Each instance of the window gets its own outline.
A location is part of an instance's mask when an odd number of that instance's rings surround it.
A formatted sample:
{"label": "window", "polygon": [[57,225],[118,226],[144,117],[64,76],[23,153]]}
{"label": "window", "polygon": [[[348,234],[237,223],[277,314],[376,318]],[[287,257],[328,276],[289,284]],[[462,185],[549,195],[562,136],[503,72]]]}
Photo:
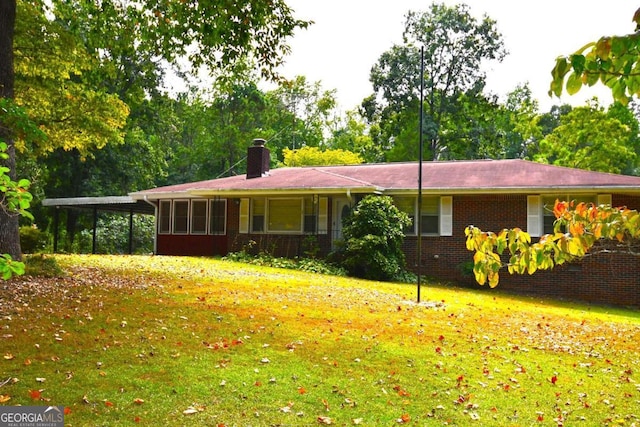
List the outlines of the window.
{"label": "window", "polygon": [[304,233],[315,233],[317,230],[317,198],[311,197],[305,197],[304,200]]}
{"label": "window", "polygon": [[191,234],[206,234],[207,230],[206,228],[207,224],[207,207],[208,203],[207,200],[192,200],[191,203]]}
{"label": "window", "polygon": [[164,200],[159,202],[158,234],[169,234],[171,231],[171,200]]}
{"label": "window", "polygon": [[527,196],[527,232],[533,237],[540,237],[545,234],[549,234],[554,232],[553,226],[556,219],[553,213],[553,209],[556,199],[567,201],[575,200],[576,202],[580,202],[600,204],[611,204],[611,195],[607,194],[589,195],[555,194],[553,195],[533,195]]}
{"label": "window", "polygon": [[422,201],[421,218],[422,216],[421,231],[422,235],[429,234],[435,235],[439,234],[439,215],[440,211],[439,206],[439,197],[423,197]]}
{"label": "window", "polygon": [[181,200],[179,201],[174,201],[173,210],[173,234],[186,234],[188,231],[189,209],[189,200]]}
{"label": "window", "polygon": [[[423,196],[422,201],[421,214],[422,218],[421,225],[421,231],[422,235],[452,236],[452,221],[453,217],[452,206],[453,199],[452,196]],[[399,210],[406,213],[410,218],[413,223],[404,229],[406,235],[417,235],[417,226],[416,222],[417,214],[417,197],[406,197],[394,197],[394,203]]]}
{"label": "window", "polygon": [[226,199],[216,199],[210,201],[210,206],[209,215],[210,220],[209,233],[216,235],[222,235],[226,234]]}
{"label": "window", "polygon": [[301,234],[310,233],[326,234],[328,219],[328,197],[310,196],[306,197],[240,199],[239,233],[283,233],[290,234],[297,233]]}
{"label": "window", "polygon": [[411,220],[411,224],[405,227],[403,231],[407,235],[416,235],[416,226],[415,222],[416,212],[416,198],[412,197],[394,197],[394,205],[402,212],[407,214]]}
{"label": "window", "polygon": [[194,235],[213,234],[226,234],[226,199],[193,199],[191,200],[163,200],[159,202],[158,223],[158,234],[190,234]]}
{"label": "window", "polygon": [[543,234],[550,234],[554,232],[554,225],[556,218],[553,212],[556,200],[567,201],[574,201],[577,203],[583,202],[588,203],[596,203],[596,195],[570,195],[564,194],[562,195],[546,195],[542,196],[543,212]]}
{"label": "window", "polygon": [[264,232],[265,230],[264,226],[265,222],[265,199],[262,198],[252,199],[252,207],[251,230],[253,232]]}
{"label": "window", "polygon": [[290,199],[268,199],[268,217],[269,221],[268,226],[268,231],[273,232],[302,232],[303,228],[303,223],[302,214],[303,206],[302,199],[296,198]]}

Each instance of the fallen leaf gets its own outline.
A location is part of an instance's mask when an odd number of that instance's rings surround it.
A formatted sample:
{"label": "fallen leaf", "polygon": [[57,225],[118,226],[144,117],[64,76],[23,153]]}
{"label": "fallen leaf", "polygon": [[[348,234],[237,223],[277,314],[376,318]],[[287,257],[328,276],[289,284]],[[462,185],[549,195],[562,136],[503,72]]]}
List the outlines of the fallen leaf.
{"label": "fallen leaf", "polygon": [[36,382],[38,382],[42,383],[46,381],[46,378],[38,377],[36,378]]}
{"label": "fallen leaf", "polygon": [[411,418],[409,414],[403,414],[397,421],[398,423],[402,423],[401,424],[410,422]]}
{"label": "fallen leaf", "polygon": [[135,398],[133,402],[138,405],[140,405],[144,403],[145,401],[143,399],[139,398]]}
{"label": "fallen leaf", "polygon": [[333,424],[333,420],[329,417],[321,416],[317,418],[317,421],[321,424],[329,425]]}
{"label": "fallen leaf", "polygon": [[0,395],[0,403],[4,403],[10,400],[12,398],[8,395]]}
{"label": "fallen leaf", "polygon": [[353,419],[352,422],[353,425],[359,425],[363,423],[363,419],[361,418],[356,418],[358,419]]}
{"label": "fallen leaf", "polygon": [[31,399],[36,400],[37,400],[41,399],[42,395],[40,390],[31,390],[29,391]]}
{"label": "fallen leaf", "polygon": [[6,360],[12,360],[16,357],[13,354],[9,353],[5,353],[4,358]]}
{"label": "fallen leaf", "polygon": [[113,403],[107,400],[105,400],[105,406],[109,407],[113,407],[114,405]]}

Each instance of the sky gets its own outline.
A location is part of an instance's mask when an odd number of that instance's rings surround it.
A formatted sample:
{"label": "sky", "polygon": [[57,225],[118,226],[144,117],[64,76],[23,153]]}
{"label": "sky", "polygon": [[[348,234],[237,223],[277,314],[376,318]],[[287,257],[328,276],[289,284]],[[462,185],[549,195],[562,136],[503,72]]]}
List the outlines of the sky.
{"label": "sky", "polygon": [[[603,88],[584,88],[574,96],[564,94],[561,99],[548,97],[552,69],[558,56],[569,54],[605,35],[619,35],[631,33],[636,29],[631,17],[640,5],[629,0],[543,0],[529,1],[505,0],[475,0],[457,1],[443,0],[448,6],[466,2],[472,14],[478,18],[485,14],[495,20],[509,54],[501,63],[493,62],[485,64],[484,69],[487,74],[487,89],[503,98],[518,85],[528,82],[534,96],[539,102],[541,112],[547,112],[552,105],[566,103],[579,105],[596,95],[603,106],[611,102],[611,94]],[[306,76],[308,82],[320,82],[323,90],[335,90],[341,110],[355,109],[373,90],[369,78],[370,69],[377,61],[381,54],[402,41],[406,13],[410,10],[425,11],[429,9],[431,0],[286,0],[297,18],[316,22],[305,30],[298,30],[289,43],[293,50],[280,70],[287,79],[300,75]]]}

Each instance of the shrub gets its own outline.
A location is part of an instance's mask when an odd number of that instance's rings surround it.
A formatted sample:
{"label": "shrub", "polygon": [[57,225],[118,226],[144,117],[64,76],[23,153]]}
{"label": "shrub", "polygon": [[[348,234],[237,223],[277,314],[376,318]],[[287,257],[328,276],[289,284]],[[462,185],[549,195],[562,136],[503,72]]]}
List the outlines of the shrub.
{"label": "shrub", "polygon": [[230,253],[223,257],[224,260],[247,263],[248,264],[278,268],[283,268],[292,269],[314,273],[339,276],[346,276],[345,270],[339,267],[320,259],[312,258],[290,258],[274,257],[267,252],[263,251],[256,255],[250,255],[244,248],[242,251]]}
{"label": "shrub", "polygon": [[61,277],[64,273],[54,257],[39,254],[37,255],[30,255],[25,258],[25,274],[30,276],[49,277]]}
{"label": "shrub", "polygon": [[405,256],[401,246],[404,240],[404,227],[410,225],[411,221],[407,214],[398,210],[390,197],[371,195],[361,200],[343,225],[344,244],[341,256],[341,265],[352,275],[357,277],[375,280],[395,280],[402,279],[405,275]]}
{"label": "shrub", "polygon": [[[96,253],[121,254],[128,253],[129,227],[129,220],[128,216],[120,214],[104,214],[97,220],[96,237]],[[134,215],[133,220],[133,253],[140,254],[153,252],[154,217],[146,215]],[[93,230],[86,229],[77,234],[72,247],[73,252],[80,253],[90,253],[92,249]]]}
{"label": "shrub", "polygon": [[49,240],[49,235],[45,232],[39,229],[34,225],[30,226],[23,226],[19,228],[21,248],[23,253],[34,254],[32,253],[42,252],[45,248]]}

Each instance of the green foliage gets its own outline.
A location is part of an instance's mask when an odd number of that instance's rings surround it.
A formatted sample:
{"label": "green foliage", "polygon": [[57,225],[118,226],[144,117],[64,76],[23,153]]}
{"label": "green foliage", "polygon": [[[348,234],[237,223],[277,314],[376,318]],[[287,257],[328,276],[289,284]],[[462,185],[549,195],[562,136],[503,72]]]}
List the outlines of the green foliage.
{"label": "green foliage", "polygon": [[[554,225],[554,233],[542,236],[538,242],[532,242],[530,234],[518,228],[505,229],[498,233],[484,232],[471,224],[465,230],[467,249],[474,252],[474,274],[477,282],[482,285],[487,283],[492,287],[498,286],[499,280],[499,271],[506,266],[510,274],[533,274],[537,271],[551,269],[555,266],[576,260],[599,252],[624,253],[639,256],[638,243],[640,239],[640,215],[637,211],[624,208],[616,208],[606,205],[596,206],[592,204],[556,201],[553,211],[557,219]],[[503,263],[502,254],[508,254],[508,261]]]}
{"label": "green foliage", "polygon": [[55,257],[41,254],[31,255],[26,256],[24,261],[25,267],[24,274],[35,277],[60,277],[64,275],[64,272],[58,263]]}
{"label": "green foliage", "polygon": [[23,226],[19,228],[21,246],[23,253],[31,254],[43,251],[49,241],[49,235],[35,226],[34,224],[30,226]]}
{"label": "green foliage", "polygon": [[594,86],[597,82],[606,85],[611,91],[614,100],[626,105],[631,97],[640,95],[640,75],[637,71],[640,67],[640,33],[637,32],[640,27],[640,8],[633,15],[633,20],[636,24],[636,32],[621,36],[605,36],[594,42],[590,42],[572,54],[558,57],[552,71],[552,81],[550,85],[549,95],[560,96],[565,88],[568,94],[572,95],[580,91],[583,86]]}
{"label": "green foliage", "polygon": [[[16,182],[10,178],[10,169],[4,166],[0,162],[0,208],[7,216],[20,215],[29,218],[33,217],[27,210],[30,206],[32,199],[32,195],[28,191],[30,183],[28,180],[22,179]],[[13,260],[10,254],[0,254],[0,278],[7,280],[16,274],[24,274],[24,264],[18,261]],[[6,152],[8,147],[5,142],[0,141],[0,161],[9,157]]]}
{"label": "green foliage", "polygon": [[22,262],[13,260],[9,254],[0,254],[0,276],[3,280],[7,280],[16,275],[20,275],[24,274],[25,270],[24,263]]}
{"label": "green foliage", "polygon": [[284,165],[289,167],[298,166],[338,165],[345,165],[360,164],[364,161],[359,155],[349,151],[340,149],[331,149],[321,150],[316,147],[305,146],[301,148],[293,150],[287,148],[283,149]]}
{"label": "green foliage", "polygon": [[240,262],[253,265],[289,269],[325,275],[342,276],[346,275],[345,270],[339,267],[320,259],[314,258],[291,258],[275,257],[267,252],[261,252],[256,255],[251,255],[246,250],[227,254],[223,259],[229,261]]}
{"label": "green foliage", "polygon": [[89,54],[80,37],[61,25],[59,21],[52,21],[45,15],[45,11],[34,3],[18,1],[18,15],[15,32],[15,44],[16,104],[26,107],[31,118],[37,123],[48,138],[36,141],[21,139],[15,142],[19,151],[38,156],[45,155],[59,148],[68,151],[74,149],[80,150],[83,157],[90,155],[91,151],[104,147],[108,143],[121,143],[123,127],[130,109],[118,96],[92,84],[87,77],[98,65],[97,61]]}
{"label": "green foliage", "polygon": [[[566,114],[560,117],[558,126],[540,141],[537,154],[533,156],[534,160],[539,162],[588,170],[615,173],[634,170],[637,163],[636,147],[637,135],[631,126],[624,124],[614,115],[617,110],[613,109],[611,114],[604,111],[596,101],[592,101],[587,106],[574,108]],[[627,119],[627,124],[632,122]]]}
{"label": "green foliage", "polygon": [[[482,92],[485,83],[485,73],[482,66],[485,61],[495,60],[501,61],[505,55],[502,38],[494,21],[485,15],[479,20],[472,16],[467,5],[448,6],[440,3],[433,3],[428,11],[420,12],[410,11],[407,15],[402,45],[395,45],[389,50],[383,53],[372,69],[370,78],[377,96],[367,99],[364,107],[366,116],[371,123],[379,123],[381,131],[379,142],[389,150],[399,143],[403,145],[398,152],[393,153],[396,160],[417,159],[416,142],[422,130],[428,152],[424,155],[429,159],[454,158],[469,144],[467,132],[460,138],[457,131],[469,121],[468,113],[472,111],[479,138],[490,120],[482,116],[484,108],[482,104],[490,101],[483,97]],[[423,129],[417,129],[421,82],[420,69],[421,59],[420,46],[424,46],[425,67],[424,80],[424,120]]]}
{"label": "green foliage", "polygon": [[[32,199],[32,195],[28,191],[30,184],[29,180],[23,179],[16,181],[12,180],[9,175],[10,169],[0,164],[0,208],[10,215],[20,215],[32,219],[31,215],[27,210],[30,206]],[[8,158],[7,149],[7,144],[0,141],[0,160]]]}
{"label": "green foliage", "polygon": [[352,276],[376,280],[394,280],[402,276],[405,266],[405,258],[402,246],[404,239],[404,227],[410,225],[411,221],[407,214],[398,210],[389,196],[366,196],[360,201],[343,225],[344,247],[341,257],[341,263]]}
{"label": "green foliage", "polygon": [[[98,218],[96,232],[96,252],[104,254],[123,254],[128,253],[129,247],[129,220],[128,216],[116,214],[103,214]],[[133,252],[138,254],[153,253],[154,217],[147,215],[134,215],[133,220]],[[79,253],[91,253],[93,242],[93,230],[89,229],[85,229],[80,232],[78,236],[74,241],[73,251]]]}

